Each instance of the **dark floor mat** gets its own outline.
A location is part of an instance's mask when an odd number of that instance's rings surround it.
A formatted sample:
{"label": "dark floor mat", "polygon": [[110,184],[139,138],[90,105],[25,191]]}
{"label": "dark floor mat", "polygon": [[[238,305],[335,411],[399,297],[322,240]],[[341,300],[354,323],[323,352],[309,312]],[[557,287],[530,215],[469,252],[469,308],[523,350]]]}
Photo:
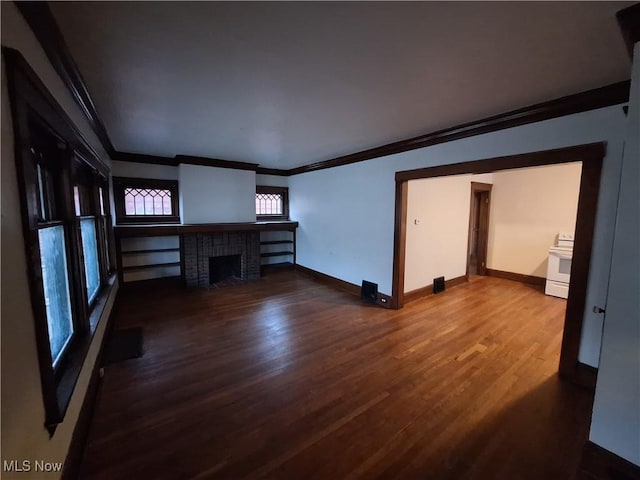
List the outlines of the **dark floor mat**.
{"label": "dark floor mat", "polygon": [[103,362],[103,366],[124,361],[129,359],[138,358],[143,355],[143,336],[141,327],[135,327],[124,329],[112,331],[108,342],[105,348],[105,352]]}

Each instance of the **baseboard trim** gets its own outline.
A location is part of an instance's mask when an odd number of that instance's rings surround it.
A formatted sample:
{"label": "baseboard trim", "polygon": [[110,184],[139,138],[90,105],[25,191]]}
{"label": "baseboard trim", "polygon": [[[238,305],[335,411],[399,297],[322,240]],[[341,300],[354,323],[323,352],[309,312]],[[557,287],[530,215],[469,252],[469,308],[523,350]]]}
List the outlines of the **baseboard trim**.
{"label": "baseboard trim", "polygon": [[577,362],[574,374],[570,380],[574,383],[587,388],[594,390],[596,386],[597,377],[598,369],[596,368],[580,362]]}
{"label": "baseboard trim", "polygon": [[505,279],[538,286],[545,286],[546,282],[546,278],[510,272],[499,270],[491,269],[487,268],[486,271],[488,276]]}
{"label": "baseboard trim", "polygon": [[[424,287],[407,292],[404,295],[404,303],[406,304],[427,296],[433,295],[433,285],[431,284]],[[466,275],[462,275],[445,281],[445,287],[448,288],[464,283],[468,282]]]}
{"label": "baseboard trim", "polygon": [[355,295],[360,296],[361,287],[351,283],[317,271],[301,265],[295,264],[295,269],[311,276],[330,286]]}
{"label": "baseboard trim", "polygon": [[98,354],[91,373],[91,376],[72,436],[65,460],[61,480],[75,480],[79,478],[86,445],[89,434],[91,422],[99,394],[101,389],[102,381],[100,373],[104,352],[105,345],[113,328],[113,319],[118,307],[118,295],[120,291],[120,285],[118,285],[118,291],[116,292],[111,311],[107,319],[107,323]]}
{"label": "baseboard trim", "polygon": [[[331,287],[360,297],[361,291],[361,286],[353,284],[329,275],[317,271],[295,263],[295,269],[311,276],[325,284]],[[385,308],[391,308],[392,302],[392,297],[385,294],[379,293],[375,303]]]}
{"label": "baseboard trim", "polygon": [[590,441],[583,446],[582,454],[575,480],[640,480],[640,467],[622,458],[610,451]]}

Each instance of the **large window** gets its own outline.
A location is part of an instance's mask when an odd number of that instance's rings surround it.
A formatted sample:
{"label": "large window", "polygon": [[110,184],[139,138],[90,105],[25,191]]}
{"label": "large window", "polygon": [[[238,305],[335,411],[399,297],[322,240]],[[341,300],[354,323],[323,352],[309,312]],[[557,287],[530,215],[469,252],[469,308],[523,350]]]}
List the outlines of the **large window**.
{"label": "large window", "polygon": [[80,135],[64,112],[39,82],[35,74],[15,51],[3,49],[12,109],[16,170],[20,188],[23,231],[40,372],[46,426],[52,434],[64,417],[94,332],[102,315],[115,269],[110,252],[112,233],[108,199],[108,168]]}
{"label": "large window", "polygon": [[175,223],[180,222],[178,200],[178,182],[174,180],[162,180],[120,177],[113,177],[114,194],[117,223]]}
{"label": "large window", "polygon": [[255,198],[256,208],[256,216],[258,220],[289,220],[288,188],[284,187],[261,186],[257,186]]}

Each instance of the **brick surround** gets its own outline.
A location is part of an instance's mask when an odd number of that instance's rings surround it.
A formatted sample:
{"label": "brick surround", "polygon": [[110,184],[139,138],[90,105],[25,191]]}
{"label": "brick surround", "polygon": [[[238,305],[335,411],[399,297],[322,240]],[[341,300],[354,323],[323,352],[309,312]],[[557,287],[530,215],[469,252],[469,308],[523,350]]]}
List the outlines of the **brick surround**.
{"label": "brick surround", "polygon": [[183,235],[184,261],[184,276],[186,285],[190,287],[209,287],[209,258],[218,256],[241,255],[241,280],[252,280],[260,278],[260,233],[256,231],[239,231],[232,232],[196,233]]}

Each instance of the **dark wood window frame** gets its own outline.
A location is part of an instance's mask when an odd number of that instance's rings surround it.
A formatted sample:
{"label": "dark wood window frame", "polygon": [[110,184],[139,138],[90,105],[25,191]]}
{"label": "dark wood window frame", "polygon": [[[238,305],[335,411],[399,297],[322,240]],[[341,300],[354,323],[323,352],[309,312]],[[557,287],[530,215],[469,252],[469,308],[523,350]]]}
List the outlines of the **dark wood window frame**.
{"label": "dark wood window frame", "polygon": [[[51,436],[64,418],[87,353],[116,279],[114,256],[107,253],[113,250],[113,231],[108,199],[109,189],[108,179],[109,170],[18,51],[3,46],[2,51],[5,62],[14,136],[14,150],[31,301],[34,321],[46,426]],[[71,332],[55,366],[49,337],[39,236],[39,229],[62,225],[66,257],[65,272],[68,282],[71,319]],[[90,303],[87,294],[80,224],[83,213],[95,218],[98,272],[99,276],[97,293]],[[82,185],[80,200],[82,211],[77,215],[73,188]],[[42,168],[52,180],[43,190]],[[50,212],[45,204],[53,206]]]}
{"label": "dark wood window frame", "polygon": [[256,186],[256,194],[278,194],[282,196],[283,208],[283,214],[275,214],[263,215],[256,213],[256,217],[258,221],[273,220],[289,220],[289,191],[288,187],[264,186],[258,185],[260,186]]}
{"label": "dark wood window frame", "polygon": [[[133,224],[150,223],[154,224],[173,223],[180,223],[179,204],[179,184],[177,180],[156,179],[123,177],[112,177],[113,182],[114,200],[117,224]],[[158,189],[171,191],[171,201],[172,215],[126,215],[125,210],[125,188]]]}

